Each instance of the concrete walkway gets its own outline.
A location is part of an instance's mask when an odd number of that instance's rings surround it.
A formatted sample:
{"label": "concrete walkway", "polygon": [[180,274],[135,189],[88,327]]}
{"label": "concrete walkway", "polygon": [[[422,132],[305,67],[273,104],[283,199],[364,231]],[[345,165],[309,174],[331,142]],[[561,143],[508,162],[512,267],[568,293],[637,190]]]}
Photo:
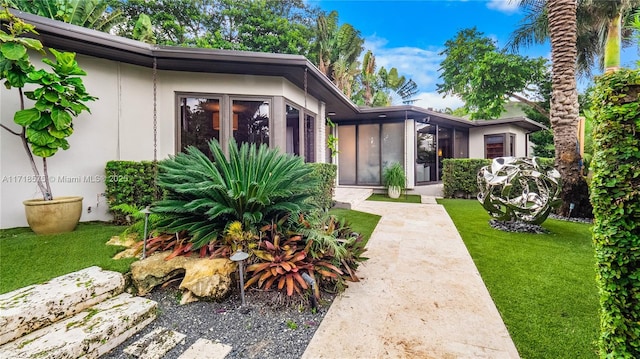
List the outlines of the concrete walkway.
{"label": "concrete walkway", "polygon": [[354,205],[352,209],[382,215],[381,219],[369,242],[366,256],[371,258],[359,267],[360,282],[350,284],[348,289],[334,301],[305,352],[302,358],[519,358],[517,351],[495,306],[467,250],[451,220],[442,206],[435,204],[413,204],[364,201]]}

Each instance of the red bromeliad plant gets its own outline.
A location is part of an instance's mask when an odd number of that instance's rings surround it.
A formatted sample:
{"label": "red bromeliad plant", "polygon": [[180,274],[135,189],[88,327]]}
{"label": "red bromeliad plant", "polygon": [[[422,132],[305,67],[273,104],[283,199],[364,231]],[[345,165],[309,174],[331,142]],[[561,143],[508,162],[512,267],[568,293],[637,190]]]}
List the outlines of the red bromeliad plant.
{"label": "red bromeliad plant", "polygon": [[247,267],[247,272],[253,272],[252,276],[245,285],[245,288],[257,283],[258,288],[263,288],[267,291],[276,283],[278,290],[282,290],[286,287],[287,296],[291,296],[294,292],[301,294],[303,289],[310,288],[301,275],[303,269],[309,272],[312,266],[307,260],[306,262],[309,244],[300,250],[298,246],[302,240],[302,237],[298,235],[293,236],[281,243],[281,239],[280,234],[275,233],[272,240],[265,239],[261,242],[258,250],[254,250],[253,253],[262,262],[253,264]]}
{"label": "red bromeliad plant", "polygon": [[[295,233],[290,235],[286,240],[282,241],[283,235],[277,229],[279,224],[282,225],[283,220],[278,224],[274,224],[263,227],[262,230],[272,237],[260,241],[259,249],[252,251],[259,263],[251,264],[247,269],[252,275],[245,285],[245,289],[254,284],[268,291],[275,284],[278,290],[286,290],[287,295],[291,296],[295,292],[301,295],[303,290],[309,289],[309,285],[301,274],[306,273],[317,282],[330,278],[331,279],[339,278],[344,272],[324,259],[312,258],[309,254],[314,240],[305,239],[299,234]],[[319,298],[319,286],[317,285],[314,292],[314,297]]]}

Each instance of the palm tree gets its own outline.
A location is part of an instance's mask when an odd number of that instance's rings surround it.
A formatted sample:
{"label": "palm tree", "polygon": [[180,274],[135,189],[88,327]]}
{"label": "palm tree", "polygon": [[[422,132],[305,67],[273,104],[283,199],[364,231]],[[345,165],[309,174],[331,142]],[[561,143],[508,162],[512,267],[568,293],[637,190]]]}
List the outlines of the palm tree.
{"label": "palm tree", "polygon": [[576,44],[577,33],[576,4],[575,0],[548,0],[546,4],[547,9],[549,33],[551,40],[552,66],[552,95],[550,107],[550,119],[554,134],[554,142],[556,150],[555,167],[560,172],[563,182],[561,197],[563,201],[560,212],[565,215],[569,213],[572,203],[575,207],[572,212],[577,216],[586,216],[591,217],[591,206],[589,200],[587,184],[580,172],[580,156],[577,146],[577,130],[579,110],[576,76],[577,49]]}
{"label": "palm tree", "polygon": [[364,39],[361,36],[359,31],[349,24],[344,24],[338,27],[338,14],[335,10],[327,14],[323,14],[318,17],[317,22],[317,29],[314,56],[320,71],[337,84],[342,79],[336,79],[335,70],[336,63],[341,62],[339,65],[342,76],[347,69],[351,69],[363,50]]}
{"label": "palm tree", "polygon": [[[607,66],[605,58],[607,47],[614,52],[619,52],[621,40],[626,43],[631,41],[633,31],[629,28],[621,27],[623,21],[626,22],[631,20],[633,13],[640,5],[640,0],[614,0],[608,1],[586,0],[578,0],[576,12],[577,24],[577,68],[579,74],[590,75],[592,67],[597,63],[602,67]],[[531,45],[544,43],[549,37],[548,16],[545,1],[535,0],[517,0],[525,12],[525,15],[517,29],[513,32],[507,47],[513,50]]]}

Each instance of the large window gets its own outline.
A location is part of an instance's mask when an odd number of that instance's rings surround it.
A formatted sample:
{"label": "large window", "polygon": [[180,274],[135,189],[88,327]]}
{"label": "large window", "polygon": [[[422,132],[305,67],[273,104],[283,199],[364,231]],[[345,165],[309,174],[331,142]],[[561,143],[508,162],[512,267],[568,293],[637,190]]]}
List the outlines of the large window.
{"label": "large window", "polygon": [[349,125],[341,125],[337,127],[338,147],[339,154],[338,159],[339,185],[369,185],[377,186],[382,184],[382,174],[384,167],[396,162],[404,165],[404,122],[395,122],[394,123]]}
{"label": "large window", "polygon": [[504,133],[500,134],[484,135],[485,151],[485,158],[492,159],[497,157],[510,156],[516,156],[515,145],[515,135],[508,133]]}
{"label": "large window", "polygon": [[286,152],[290,154],[300,155],[300,110],[288,104],[285,106],[286,126]]}
{"label": "large window", "polygon": [[376,124],[369,125],[358,125],[358,144],[357,148],[358,152],[357,168],[358,184],[367,185],[378,185],[381,183],[380,179],[381,175],[380,170],[380,125]]}
{"label": "large window", "polygon": [[269,124],[270,116],[270,102],[263,100],[232,100],[232,118],[233,136],[238,144],[245,143],[265,144],[269,145],[270,128]]}
{"label": "large window", "polygon": [[348,126],[342,125],[338,127],[338,141],[339,159],[338,157],[339,184],[344,185],[351,185],[356,184],[356,126],[352,125]]}
{"label": "large window", "polygon": [[315,117],[306,113],[304,122],[305,130],[304,142],[305,144],[305,162],[315,162]]}
{"label": "large window", "polygon": [[208,142],[214,138],[220,141],[220,100],[215,98],[197,97],[181,97],[179,99],[179,115],[181,131],[180,132],[180,150],[183,151],[189,146],[195,146],[204,153],[209,154]]}

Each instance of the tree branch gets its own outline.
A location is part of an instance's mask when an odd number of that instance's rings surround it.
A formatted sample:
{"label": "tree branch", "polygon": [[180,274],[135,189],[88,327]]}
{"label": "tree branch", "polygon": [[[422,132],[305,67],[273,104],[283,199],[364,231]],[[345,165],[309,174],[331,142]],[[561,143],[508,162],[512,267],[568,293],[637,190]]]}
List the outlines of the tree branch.
{"label": "tree branch", "polygon": [[3,128],[12,134],[18,136],[22,135],[21,134],[12,130],[6,126],[2,124],[0,124],[0,127]]}
{"label": "tree branch", "polygon": [[527,99],[519,95],[513,93],[509,93],[509,96],[519,100],[519,101],[528,105],[538,112],[544,116],[549,117],[549,112],[542,107],[537,103]]}

